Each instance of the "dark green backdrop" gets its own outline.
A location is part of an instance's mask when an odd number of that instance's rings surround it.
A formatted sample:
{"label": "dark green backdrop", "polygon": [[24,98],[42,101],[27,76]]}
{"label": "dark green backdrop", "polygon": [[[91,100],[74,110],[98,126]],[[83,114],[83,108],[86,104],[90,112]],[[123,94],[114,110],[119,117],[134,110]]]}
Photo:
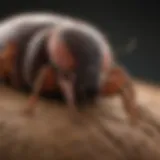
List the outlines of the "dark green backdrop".
{"label": "dark green backdrop", "polygon": [[80,17],[90,21],[97,25],[108,34],[111,42],[113,46],[117,49],[124,46],[128,42],[130,38],[136,38],[137,42],[137,47],[134,51],[127,55],[119,55],[118,57],[119,61],[123,63],[134,76],[147,79],[148,80],[160,82],[160,73],[159,75],[160,67],[160,51],[159,46],[160,40],[159,23],[160,19],[159,12],[159,7],[157,3],[149,2],[141,0],[138,1],[134,0],[132,3],[132,0],[128,1],[111,1],[103,0],[95,1],[91,0],[87,1],[53,0],[35,0],[23,1],[17,0],[13,1],[9,0],[1,0],[0,10],[0,14],[1,18],[3,18],[14,13],[23,11],[42,10],[46,10],[60,12]]}

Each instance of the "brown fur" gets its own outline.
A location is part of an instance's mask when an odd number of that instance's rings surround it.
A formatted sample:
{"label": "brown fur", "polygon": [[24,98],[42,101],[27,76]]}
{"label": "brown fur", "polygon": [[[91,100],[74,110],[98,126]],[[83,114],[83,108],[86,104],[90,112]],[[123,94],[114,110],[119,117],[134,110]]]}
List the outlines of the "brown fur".
{"label": "brown fur", "polygon": [[69,115],[66,108],[55,102],[40,101],[36,113],[33,117],[26,117],[19,112],[23,110],[24,104],[27,100],[26,96],[18,93],[2,86],[1,85],[0,100],[0,159],[5,160],[34,160],[36,159],[43,160],[95,160],[159,160],[160,158],[160,150],[159,152],[160,142],[159,105],[160,105],[159,98],[160,93],[159,89],[141,84],[137,84],[136,89],[138,93],[138,99],[144,107],[142,110],[142,118],[139,125],[135,127],[132,127],[125,123],[125,117],[121,109],[119,100],[115,99],[112,101],[107,101],[96,109],[88,109],[85,111],[81,112],[81,120],[84,122],[79,125],[75,125],[68,117]]}

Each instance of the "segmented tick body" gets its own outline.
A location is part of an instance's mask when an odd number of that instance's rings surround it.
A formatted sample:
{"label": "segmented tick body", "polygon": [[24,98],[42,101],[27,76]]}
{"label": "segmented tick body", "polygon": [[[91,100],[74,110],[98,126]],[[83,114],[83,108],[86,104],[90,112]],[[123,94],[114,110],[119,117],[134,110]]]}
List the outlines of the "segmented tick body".
{"label": "segmented tick body", "polygon": [[8,78],[12,84],[19,87],[28,86],[32,89],[32,95],[30,101],[30,107],[34,104],[40,92],[54,92],[56,88],[60,89],[63,93],[66,100],[71,109],[74,110],[76,104],[86,102],[90,99],[95,99],[98,95],[103,96],[109,96],[117,94],[121,95],[126,111],[135,118],[136,102],[131,78],[123,68],[115,62],[110,46],[107,40],[98,29],[88,23],[62,16],[49,14],[36,14],[26,14],[11,18],[1,23],[0,28],[0,43],[2,47],[0,55],[1,64],[0,75],[1,78]]}

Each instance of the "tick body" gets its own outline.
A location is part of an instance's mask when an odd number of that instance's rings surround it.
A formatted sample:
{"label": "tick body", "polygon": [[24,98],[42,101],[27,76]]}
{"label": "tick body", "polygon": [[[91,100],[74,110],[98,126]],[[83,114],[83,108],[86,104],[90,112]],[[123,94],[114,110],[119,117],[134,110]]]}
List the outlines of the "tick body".
{"label": "tick body", "polygon": [[3,22],[0,28],[0,39],[2,40],[0,43],[4,48],[1,49],[0,56],[1,65],[0,74],[0,78],[5,79],[9,79],[12,85],[20,88],[26,85],[31,88],[32,92],[27,109],[27,111],[32,111],[40,93],[45,92],[54,92],[57,88],[62,92],[70,109],[75,112],[76,110],[76,106],[85,104],[90,99],[96,99],[99,95],[104,97],[108,96],[112,96],[116,94],[120,95],[124,104],[125,109],[132,119],[135,119],[136,115],[136,108],[137,106],[131,78],[125,70],[119,65],[115,61],[108,41],[98,29],[91,25],[85,22],[79,21],[75,19],[51,14],[27,14],[25,15],[17,16]]}

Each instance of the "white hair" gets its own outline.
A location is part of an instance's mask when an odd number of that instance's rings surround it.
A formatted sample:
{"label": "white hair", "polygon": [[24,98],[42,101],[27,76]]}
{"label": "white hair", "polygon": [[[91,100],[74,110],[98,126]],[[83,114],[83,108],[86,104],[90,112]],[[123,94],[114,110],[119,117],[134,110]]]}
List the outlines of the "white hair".
{"label": "white hair", "polygon": [[35,65],[33,64],[35,59],[37,55],[41,49],[42,44],[44,39],[45,39],[46,35],[48,32],[48,28],[46,28],[33,35],[33,36],[30,41],[29,41],[27,45],[25,54],[23,58],[25,58],[21,61],[23,61],[23,67],[22,65],[23,71],[23,76],[25,80],[28,84],[31,84],[31,79],[30,75],[32,68]]}
{"label": "white hair", "polygon": [[2,42],[6,43],[7,41],[11,39],[16,40],[16,39],[19,35],[23,34],[32,28],[32,27],[45,24],[51,24],[56,25],[62,23],[69,23],[71,22],[70,18],[66,16],[62,16],[57,14],[43,13],[25,13],[23,14],[15,15],[0,22],[0,43]]}

